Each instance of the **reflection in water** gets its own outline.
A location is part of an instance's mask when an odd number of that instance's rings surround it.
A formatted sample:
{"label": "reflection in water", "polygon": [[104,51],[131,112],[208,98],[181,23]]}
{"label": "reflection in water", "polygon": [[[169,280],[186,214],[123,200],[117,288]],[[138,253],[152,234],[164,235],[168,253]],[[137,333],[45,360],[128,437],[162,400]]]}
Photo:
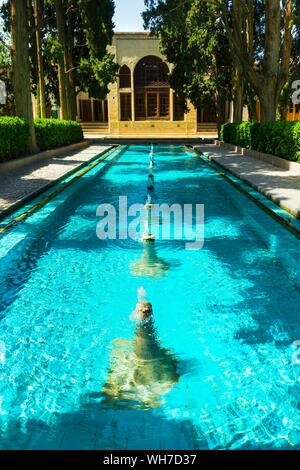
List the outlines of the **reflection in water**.
{"label": "reflection in water", "polygon": [[155,245],[155,243],[151,242],[143,241],[143,249],[141,259],[132,263],[131,268],[131,274],[135,276],[140,276],[158,278],[165,277],[170,267],[169,263],[158,257]]}
{"label": "reflection in water", "polygon": [[148,174],[148,182],[147,189],[149,190],[153,190],[154,188],[154,176],[153,172],[152,172]]}
{"label": "reflection in water", "polygon": [[111,352],[111,363],[108,378],[103,390],[105,397],[103,403],[112,405],[125,406],[128,408],[138,408],[149,409],[158,407],[163,403],[162,399],[163,395],[167,394],[179,380],[179,376],[177,370],[177,362],[171,351],[162,347],[158,339],[156,329],[154,323],[151,304],[145,301],[137,303],[137,308],[135,314],[136,326],[133,340],[118,339],[113,342],[113,348]]}

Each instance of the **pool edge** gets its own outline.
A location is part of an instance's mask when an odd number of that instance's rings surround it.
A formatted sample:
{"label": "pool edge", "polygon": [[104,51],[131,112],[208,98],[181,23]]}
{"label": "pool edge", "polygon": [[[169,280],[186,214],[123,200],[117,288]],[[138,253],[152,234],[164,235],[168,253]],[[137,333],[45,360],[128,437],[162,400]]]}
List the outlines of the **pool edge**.
{"label": "pool edge", "polygon": [[93,157],[87,162],[86,162],[60,177],[29,196],[16,204],[16,207],[8,213],[0,215],[0,222],[19,210],[29,202],[32,201],[39,196],[58,185],[69,178],[73,178],[71,180],[67,181],[55,190],[37,202],[31,207],[24,212],[14,218],[0,228],[0,236],[4,235],[4,234],[16,225],[26,219],[45,205],[68,187],[76,182],[87,173],[105,160],[115,152],[120,151],[119,156],[126,150],[127,146],[118,145],[112,146]]}
{"label": "pool edge", "polygon": [[[194,147],[186,147],[188,150],[193,152],[195,156],[206,164],[247,197],[279,223],[293,234],[296,238],[300,239],[300,221],[297,217],[285,208],[280,205],[274,200],[269,197],[245,179],[242,178],[224,166],[212,159],[197,151]],[[278,208],[279,211],[284,211],[285,215],[282,215],[275,210]],[[270,203],[275,206],[274,208],[270,207]],[[265,201],[259,200],[264,197]],[[258,194],[253,194],[254,192]],[[299,227],[297,227],[298,223]]]}

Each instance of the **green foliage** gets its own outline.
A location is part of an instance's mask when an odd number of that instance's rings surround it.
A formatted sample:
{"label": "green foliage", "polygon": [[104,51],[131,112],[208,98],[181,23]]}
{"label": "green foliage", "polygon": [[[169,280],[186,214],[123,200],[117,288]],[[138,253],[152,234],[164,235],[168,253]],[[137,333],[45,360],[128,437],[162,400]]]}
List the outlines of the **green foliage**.
{"label": "green foliage", "polygon": [[271,154],[292,161],[300,161],[300,122],[282,121],[274,121],[263,124],[256,122],[228,123],[223,125],[221,131],[221,139],[226,142],[235,145],[265,153]]}
{"label": "green foliage", "polygon": [[107,45],[111,44],[114,25],[112,19],[114,15],[115,5],[113,0],[84,0],[76,1],[76,8],[79,12],[78,19],[80,27],[77,33],[85,46],[78,48],[75,62],[77,66],[76,74],[77,84],[80,90],[88,92],[90,97],[98,99],[104,99],[109,92],[108,87],[109,83],[115,81],[119,67],[115,62],[114,55],[107,53]]}
{"label": "green foliage", "polygon": [[239,146],[249,149],[253,149],[257,148],[259,139],[260,125],[258,122],[255,121],[251,122],[229,123],[222,125],[221,130],[221,140]]}
{"label": "green foliage", "polygon": [[23,120],[17,117],[0,117],[0,162],[2,162],[16,158],[20,156],[25,153],[27,146],[29,135],[29,127],[27,123]]}
{"label": "green foliage", "polygon": [[[9,35],[4,32],[4,26],[5,24],[0,15],[0,80],[4,82],[6,86],[7,96],[7,101],[6,105],[0,107],[0,116],[5,115],[11,114],[11,109],[12,105],[11,100],[12,86],[10,69],[11,71],[11,63],[10,44]],[[0,9],[0,14],[1,16],[1,7]]]}
{"label": "green foliage", "polygon": [[[11,60],[10,56],[8,43],[7,39],[0,29],[0,77],[5,76],[3,77],[7,76],[7,72],[11,64]],[[1,25],[0,23],[0,27],[1,29]]]}
{"label": "green foliage", "polygon": [[[35,126],[37,143],[40,150],[45,150],[68,145],[79,142],[83,140],[83,133],[79,123],[72,121],[66,121],[54,119],[35,119]],[[0,117],[0,162],[11,160],[26,154],[29,135],[29,126],[25,121],[17,117]]]}
{"label": "green foliage", "polygon": [[299,80],[300,78],[300,67],[298,63],[297,65],[293,65],[291,68],[289,79],[285,85],[282,90],[278,107],[278,114],[280,119],[285,119],[287,113],[290,106],[292,107],[293,106],[292,99],[292,95],[294,90],[292,86],[294,81]]}
{"label": "green foliage", "polygon": [[92,59],[105,57],[106,51],[106,46],[111,43],[114,25],[112,19],[114,15],[115,5],[113,0],[79,0],[75,1],[77,9],[79,6],[82,22],[82,26],[86,39],[87,44],[89,51],[89,57]]}
{"label": "green foliage", "polygon": [[[51,101],[51,96],[59,105],[59,98],[58,75],[58,61],[63,54],[63,52],[57,36],[56,34],[53,34],[49,31],[47,35],[47,39],[43,41],[43,46],[44,72],[47,77],[46,84],[45,82],[46,102],[49,104]],[[33,83],[35,95],[37,92],[37,83]]]}
{"label": "green foliage", "polygon": [[174,66],[170,76],[170,83],[183,104],[190,100],[196,106],[201,105],[201,97],[209,96],[217,98],[220,107],[227,99],[231,99],[231,88],[232,66],[229,50],[228,41],[221,23],[218,19],[218,7],[214,1],[199,2],[198,0],[145,0],[146,10],[143,16],[145,25],[151,32],[159,37],[162,52]]}
{"label": "green foliage", "polygon": [[85,91],[89,93],[89,96],[98,99],[104,99],[109,91],[108,84],[114,80],[119,69],[119,67],[116,63],[112,54],[107,53],[102,60],[83,58],[81,60],[80,66],[77,72],[77,76],[81,91]]}
{"label": "green foliage", "polygon": [[79,142],[83,140],[83,133],[79,123],[74,121],[70,121],[54,119],[35,119],[35,125],[37,144],[40,150],[46,150],[54,148],[68,145]]}
{"label": "green foliage", "polygon": [[[71,69],[76,93],[83,91],[89,93],[90,97],[101,99],[108,94],[108,84],[116,79],[118,68],[113,55],[107,53],[107,45],[111,43],[113,34],[113,18],[115,7],[114,0],[63,0],[65,28],[71,60]],[[48,105],[54,100],[59,104],[58,62],[64,52],[58,38],[55,10],[53,0],[43,0],[41,27],[43,66],[44,70],[46,101]],[[32,46],[34,42],[34,28],[32,34],[30,51],[32,92],[37,95],[38,80],[36,50]],[[3,21],[3,29],[9,35],[10,21],[9,0],[5,0],[0,10],[0,15]],[[0,69],[1,67],[1,46],[0,48]]]}

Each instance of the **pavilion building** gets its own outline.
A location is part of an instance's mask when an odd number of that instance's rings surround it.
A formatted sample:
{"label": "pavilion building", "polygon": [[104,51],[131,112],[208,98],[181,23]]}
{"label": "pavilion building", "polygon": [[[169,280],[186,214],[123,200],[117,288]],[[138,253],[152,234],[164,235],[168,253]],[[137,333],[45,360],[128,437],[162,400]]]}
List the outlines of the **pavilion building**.
{"label": "pavilion building", "polygon": [[202,134],[213,136],[217,135],[216,113],[213,102],[203,102],[203,106],[197,109],[192,104],[188,102],[188,113],[184,111],[169,83],[168,75],[173,65],[166,62],[164,57],[160,52],[158,39],[147,33],[115,33],[109,51],[115,55],[117,62],[120,66],[119,76],[116,82],[110,85],[110,91],[106,99],[102,101],[90,98],[87,93],[80,92],[77,98],[77,118],[81,123],[86,134],[104,134],[113,137],[140,137],[144,136],[197,137]]}

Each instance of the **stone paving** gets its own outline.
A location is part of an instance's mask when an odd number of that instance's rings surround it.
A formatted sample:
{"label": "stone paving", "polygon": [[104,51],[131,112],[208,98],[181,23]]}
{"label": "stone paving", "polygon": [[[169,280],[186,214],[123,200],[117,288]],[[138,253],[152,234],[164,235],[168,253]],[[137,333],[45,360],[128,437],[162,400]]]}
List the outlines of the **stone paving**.
{"label": "stone paving", "polygon": [[274,202],[300,219],[300,175],[292,171],[282,169],[248,156],[244,156],[236,153],[223,147],[219,147],[214,145],[207,145],[198,147],[203,153],[209,153],[209,158],[230,171],[237,176],[247,182],[253,187],[264,194]]}
{"label": "stone paving", "polygon": [[27,165],[21,169],[0,175],[0,213],[38,191],[42,189],[51,183],[60,178],[72,170],[79,167],[110,147],[109,145],[92,145],[82,150],[63,154],[57,157],[46,159]]}

